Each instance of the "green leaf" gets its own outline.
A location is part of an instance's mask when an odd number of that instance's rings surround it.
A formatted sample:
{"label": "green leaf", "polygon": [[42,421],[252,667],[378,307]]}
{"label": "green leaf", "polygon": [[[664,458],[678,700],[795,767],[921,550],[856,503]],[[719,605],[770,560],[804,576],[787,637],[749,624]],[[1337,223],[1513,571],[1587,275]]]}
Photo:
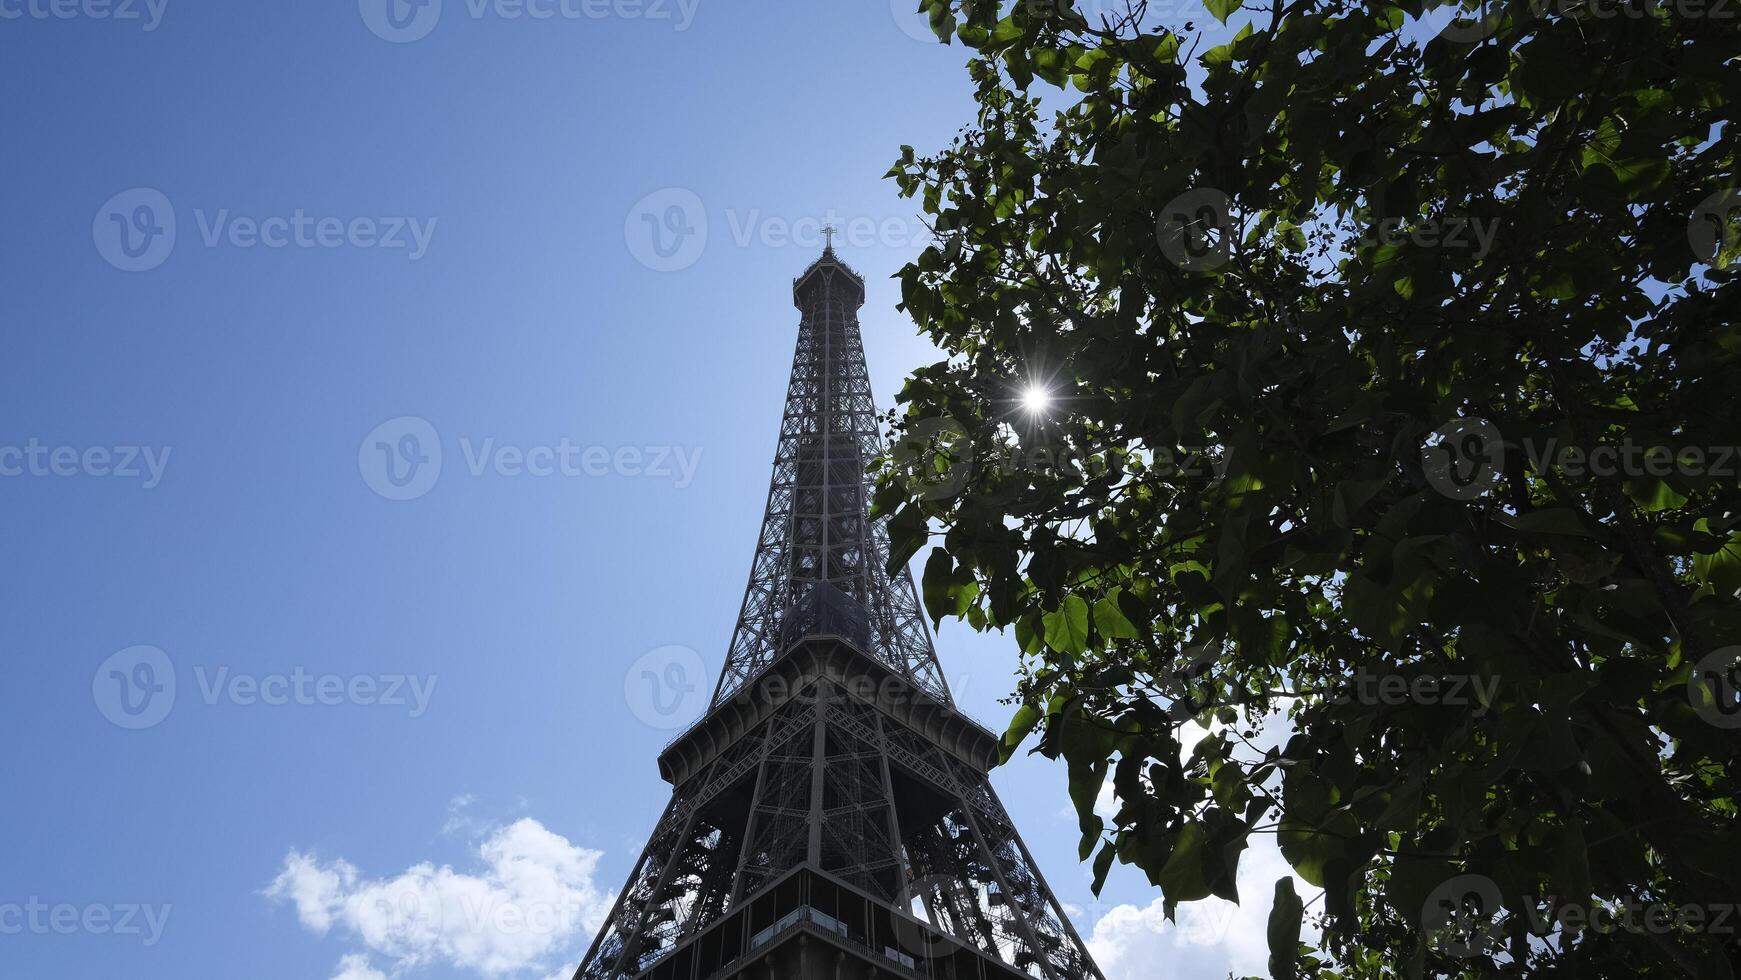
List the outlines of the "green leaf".
{"label": "green leaf", "polygon": [[1114,859],[1117,854],[1117,846],[1109,842],[1103,846],[1096,856],[1093,866],[1092,892],[1098,897],[1104,885]]}
{"label": "green leaf", "polygon": [[905,573],[907,563],[929,539],[929,527],[926,519],[916,503],[909,503],[901,508],[888,523],[891,545],[887,568],[889,575],[901,575]]}
{"label": "green leaf", "polygon": [[1267,935],[1269,951],[1269,969],[1272,980],[1298,980],[1299,940],[1304,917],[1303,903],[1295,890],[1292,877],[1284,876],[1277,879],[1274,886],[1274,897],[1267,925]]}
{"label": "green leaf", "polygon": [[1278,846],[1284,857],[1303,880],[1317,887],[1324,887],[1328,877],[1327,868],[1342,852],[1341,844],[1334,836],[1319,831],[1291,815],[1282,817],[1277,834]]}
{"label": "green leaf", "polygon": [[1092,766],[1072,762],[1069,768],[1069,792],[1078,814],[1079,825],[1082,835],[1079,845],[1079,860],[1088,860],[1104,829],[1104,821],[1094,810],[1100,793],[1105,783],[1107,764],[1103,761]]}
{"label": "green leaf", "polygon": [[1531,511],[1521,515],[1500,514],[1496,518],[1497,522],[1521,532],[1586,537],[1595,536],[1582,521],[1578,513],[1568,508],[1561,507]]}
{"label": "green leaf", "polygon": [[1334,501],[1332,520],[1340,527],[1351,527],[1354,520],[1361,510],[1387,483],[1386,478],[1346,480],[1337,486]]}
{"label": "green leaf", "polygon": [[1226,24],[1229,16],[1242,7],[1242,0],[1204,0],[1206,9],[1222,24]]}
{"label": "green leaf", "polygon": [[1722,549],[1710,554],[1695,554],[1693,562],[1694,573],[1698,580],[1709,585],[1723,593],[1732,595],[1741,588],[1741,532],[1729,539]]}
{"label": "green leaf", "polygon": [[1169,902],[1196,901],[1213,895],[1234,902],[1238,901],[1236,882],[1239,855],[1246,845],[1243,823],[1225,810],[1211,808],[1198,820],[1187,821],[1181,829],[1165,862],[1155,876]]}
{"label": "green leaf", "polygon": [[1044,713],[1038,706],[1031,704],[1023,704],[1016,712],[1000,743],[999,759],[1000,764],[1008,762],[1020,745],[1033,731],[1044,717]]}
{"label": "green leaf", "polygon": [[1666,510],[1677,510],[1684,506],[1688,498],[1677,491],[1664,480],[1656,478],[1641,478],[1629,481],[1627,488],[1628,495],[1645,513],[1656,513]]}
{"label": "green leaf", "polygon": [[951,43],[956,27],[956,21],[951,0],[924,0],[924,5],[920,8],[928,13],[930,26],[939,40],[945,44]]}
{"label": "green leaf", "polygon": [[1121,590],[1115,589],[1105,597],[1096,602],[1093,609],[1095,627],[1104,638],[1136,639],[1140,635],[1137,629],[1125,615],[1118,605],[1118,597]]}
{"label": "green leaf", "polygon": [[922,596],[926,611],[931,615],[934,629],[944,616],[958,618],[966,616],[979,594],[979,585],[971,569],[964,566],[956,567],[953,556],[940,546],[932,551],[922,577]]}
{"label": "green leaf", "polygon": [[1180,47],[1178,36],[1170,31],[1162,35],[1157,41],[1153,54],[1157,61],[1168,64],[1176,63]]}
{"label": "green leaf", "polygon": [[1068,595],[1059,608],[1044,615],[1045,640],[1048,646],[1060,652],[1070,654],[1082,654],[1086,649],[1089,613],[1088,604],[1080,596]]}
{"label": "green leaf", "polygon": [[1210,835],[1206,826],[1201,822],[1193,821],[1185,824],[1175,840],[1171,853],[1158,874],[1159,883],[1167,900],[1174,902],[1197,901],[1210,896],[1211,890],[1205,869],[1211,847]]}

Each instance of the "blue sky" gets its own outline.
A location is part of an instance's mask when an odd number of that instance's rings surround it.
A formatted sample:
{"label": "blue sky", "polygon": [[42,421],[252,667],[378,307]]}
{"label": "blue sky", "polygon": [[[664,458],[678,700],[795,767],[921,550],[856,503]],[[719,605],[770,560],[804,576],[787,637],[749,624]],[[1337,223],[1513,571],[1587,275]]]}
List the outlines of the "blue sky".
{"label": "blue sky", "polygon": [[[843,227],[840,252],[870,280],[863,332],[879,402],[888,407],[904,373],[936,356],[895,307],[893,273],[923,242],[915,207],[882,178],[903,143],[939,148],[973,112],[962,49],[929,43],[907,0],[806,5],[663,0],[455,0],[390,17],[378,0],[263,3],[167,0],[0,0],[0,268],[5,268],[0,389],[5,684],[0,691],[7,807],[0,808],[0,976],[154,977],[413,978],[566,976],[591,935],[584,921],[481,938],[467,917],[397,932],[378,901],[464,893],[488,904],[570,897],[588,911],[615,893],[668,796],[653,759],[681,721],[635,688],[646,665],[717,672],[739,603],[764,498],[796,323],[789,282],[815,256],[824,219]],[[1147,882],[1120,869],[1100,903],[1089,894],[1060,768],[1023,759],[994,776],[1031,849],[1115,980],[1148,975],[1158,955],[1185,975],[1258,970],[1273,857],[1249,858],[1251,909],[1204,912],[1193,935],[1162,926]],[[938,646],[958,699],[991,727],[1002,729],[1015,661],[1012,642],[945,623]]]}

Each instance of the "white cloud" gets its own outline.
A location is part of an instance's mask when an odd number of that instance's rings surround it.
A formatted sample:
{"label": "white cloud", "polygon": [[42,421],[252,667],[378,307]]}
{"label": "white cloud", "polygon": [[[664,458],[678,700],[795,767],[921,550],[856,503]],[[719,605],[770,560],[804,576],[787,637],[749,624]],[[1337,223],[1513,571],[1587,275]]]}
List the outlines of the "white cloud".
{"label": "white cloud", "polygon": [[[361,880],[356,868],[342,859],[323,865],[317,858],[292,850],[266,896],[293,903],[305,929],[322,936],[336,926],[371,952],[392,961],[395,974],[431,963],[443,963],[492,978],[532,971],[546,973],[577,957],[579,941],[589,940],[602,923],[614,899],[593,881],[601,852],[579,848],[530,818],[490,833],[477,850],[484,869],[473,875],[424,862],[388,879]],[[375,980],[381,976],[361,954],[345,957],[338,980]]]}
{"label": "white cloud", "polygon": [[372,968],[366,956],[359,954],[349,954],[342,959],[332,980],[389,980],[385,974]]}
{"label": "white cloud", "polygon": [[293,851],[286,859],[284,869],[267,894],[277,898],[287,898],[294,902],[301,922],[307,930],[324,936],[334,924],[334,910],[340,903],[340,896],[355,885],[357,870],[342,859],[325,868],[320,867],[314,859]]}
{"label": "white cloud", "polygon": [[[1087,943],[1108,980],[1153,980],[1157,964],[1165,963],[1169,974],[1193,977],[1268,976],[1267,922],[1276,878],[1293,874],[1268,835],[1253,836],[1251,849],[1243,853],[1237,880],[1242,903],[1238,905],[1215,898],[1178,906],[1175,923],[1166,922],[1160,897],[1145,907],[1126,904],[1114,907],[1099,919]],[[1295,889],[1309,905],[1317,891],[1296,877]],[[1308,923],[1302,934],[1309,943],[1315,932]]]}

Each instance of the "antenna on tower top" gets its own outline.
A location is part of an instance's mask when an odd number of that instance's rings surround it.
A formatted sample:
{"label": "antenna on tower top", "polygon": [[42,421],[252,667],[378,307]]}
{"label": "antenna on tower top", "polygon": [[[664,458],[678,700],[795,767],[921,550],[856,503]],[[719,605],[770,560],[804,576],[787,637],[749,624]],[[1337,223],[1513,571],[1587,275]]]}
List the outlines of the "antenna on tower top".
{"label": "antenna on tower top", "polygon": [[833,249],[832,246],[833,238],[838,230],[833,224],[827,224],[822,229],[825,236],[825,253],[832,253]]}

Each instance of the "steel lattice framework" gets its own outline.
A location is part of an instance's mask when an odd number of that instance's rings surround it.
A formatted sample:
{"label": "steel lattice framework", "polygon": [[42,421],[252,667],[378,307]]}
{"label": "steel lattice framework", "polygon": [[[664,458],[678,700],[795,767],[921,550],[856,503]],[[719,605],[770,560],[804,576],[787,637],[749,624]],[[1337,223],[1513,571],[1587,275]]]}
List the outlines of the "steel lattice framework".
{"label": "steel lattice framework", "polygon": [[866,468],[883,447],[856,314],[864,298],[863,280],[828,249],[794,284],[794,296],[802,317],[764,518],[740,615],[713,703],[717,705],[774,661],[785,639],[808,628],[807,617],[861,617],[853,626],[867,634],[867,651],[933,694],[949,698],[909,574],[892,580],[885,570],[890,545],[885,522],[870,520]]}
{"label": "steel lattice framework", "polygon": [[948,980],[1099,980],[1099,973],[986,779],[997,752],[997,738],[956,711],[922,619],[911,574],[887,574],[888,531],[869,517],[868,462],[882,449],[857,320],[864,283],[830,248],[793,285],[802,318],[767,506],[741,613],[708,715],[664,750],[658,762],[675,792],[575,980],[710,980],[715,977],[852,980],[888,976]]}

